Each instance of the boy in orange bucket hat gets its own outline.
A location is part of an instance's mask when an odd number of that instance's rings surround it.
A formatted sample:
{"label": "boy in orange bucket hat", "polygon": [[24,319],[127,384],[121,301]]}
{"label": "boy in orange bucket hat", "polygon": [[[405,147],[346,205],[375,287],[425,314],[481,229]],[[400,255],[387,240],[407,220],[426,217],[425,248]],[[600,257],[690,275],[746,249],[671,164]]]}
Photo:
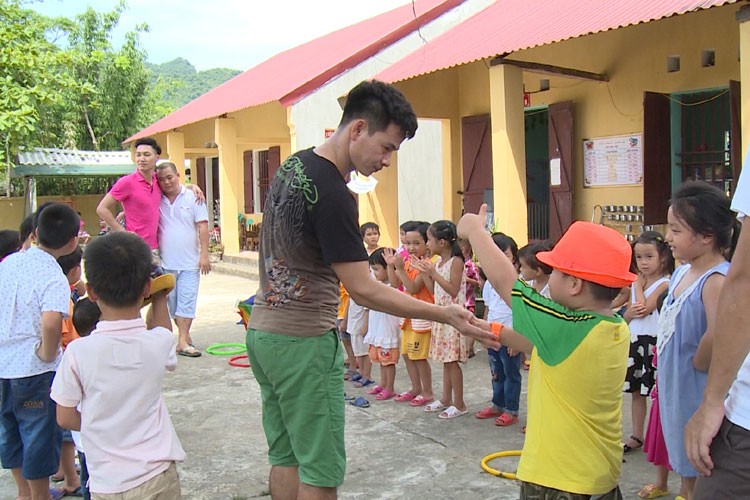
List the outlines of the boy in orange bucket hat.
{"label": "boy in orange bucket hat", "polygon": [[623,498],[618,486],[622,457],[621,435],[622,385],[626,373],[630,335],[626,322],[610,310],[610,303],[620,290],[636,280],[636,275],[630,272],[631,248],[623,236],[613,229],[585,222],[575,222],[551,251],[537,253],[538,260],[554,268],[549,280],[551,299],[545,298],[517,277],[517,272],[505,255],[499,251],[484,228],[485,206],[476,214],[465,214],[458,226],[459,236],[469,240],[491,284],[513,310],[513,330],[496,323],[483,325],[499,335],[500,343],[517,351],[532,352],[531,369],[529,373],[527,433],[517,475],[522,482],[521,498],[593,498],[611,500]]}

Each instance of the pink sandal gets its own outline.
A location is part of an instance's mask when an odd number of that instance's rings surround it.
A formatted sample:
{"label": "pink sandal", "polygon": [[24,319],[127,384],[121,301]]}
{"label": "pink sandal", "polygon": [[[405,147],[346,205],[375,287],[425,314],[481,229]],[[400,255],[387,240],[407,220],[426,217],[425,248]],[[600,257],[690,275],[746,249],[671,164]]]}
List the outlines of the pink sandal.
{"label": "pink sandal", "polygon": [[398,402],[409,402],[415,399],[416,396],[412,393],[408,391],[396,395],[395,397],[395,401]]}
{"label": "pink sandal", "polygon": [[366,392],[368,393],[366,394],[375,395],[379,394],[383,391],[383,387],[379,386],[380,385],[376,385]]}
{"label": "pink sandal", "polygon": [[518,423],[518,416],[505,412],[499,416],[495,421],[495,425],[500,426],[509,426]]}
{"label": "pink sandal", "polygon": [[391,392],[384,389],[383,389],[376,395],[375,399],[379,401],[384,401],[395,397],[396,396],[396,392]]}
{"label": "pink sandal", "polygon": [[421,395],[417,395],[409,404],[413,407],[419,407],[424,406],[432,402],[433,400],[432,398],[428,399]]}

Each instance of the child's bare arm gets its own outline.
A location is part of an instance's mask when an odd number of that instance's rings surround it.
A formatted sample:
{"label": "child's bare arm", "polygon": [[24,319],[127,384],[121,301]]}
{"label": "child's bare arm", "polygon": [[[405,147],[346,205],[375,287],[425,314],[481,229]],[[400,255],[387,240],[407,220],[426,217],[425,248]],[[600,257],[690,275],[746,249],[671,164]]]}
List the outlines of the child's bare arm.
{"label": "child's bare arm", "polygon": [[63,428],[76,431],[80,431],[81,425],[81,415],[76,407],[68,407],[57,404],[56,409],[56,417],[58,425]]}
{"label": "child's bare arm", "polygon": [[664,292],[668,290],[669,284],[670,283],[666,282],[661,285],[645,300],[644,305],[643,315],[646,316],[652,313],[657,307],[659,298]]}
{"label": "child's bare arm", "polygon": [[713,346],[714,327],[716,320],[716,314],[718,303],[719,294],[724,281],[724,276],[720,274],[712,274],[705,282],[702,293],[702,299],[706,313],[707,325],[706,331],[699,344],[693,359],[693,364],[696,370],[707,372],[710,366]]}
{"label": "child's bare arm", "polygon": [[511,291],[518,275],[515,268],[510,260],[494,243],[484,227],[487,206],[483,204],[478,214],[465,214],[460,220],[457,228],[459,237],[469,241],[488,279],[496,291],[507,304],[511,304]]}
{"label": "child's bare arm", "polygon": [[384,251],[384,259],[386,262],[387,270],[389,281],[390,286],[394,288],[400,287],[402,283],[397,275],[396,270],[396,263],[397,255],[391,248],[385,248]]}
{"label": "child's bare arm", "polygon": [[150,329],[157,327],[161,327],[172,331],[172,325],[167,306],[167,291],[161,291],[152,295],[151,313],[147,315],[147,328]]}
{"label": "child's bare arm", "polygon": [[413,266],[420,272],[419,276],[423,281],[424,285],[430,292],[434,294],[434,286],[435,282],[433,274],[434,268],[433,264],[429,260],[424,259],[413,261]]}
{"label": "child's bare arm", "polygon": [[42,336],[41,341],[37,349],[37,355],[42,362],[50,363],[56,359],[61,340],[62,332],[62,315],[60,312],[44,311],[41,317],[41,330]]}
{"label": "child's bare arm", "polygon": [[[509,348],[518,353],[523,352],[527,353],[533,350],[534,346],[528,339],[511,328],[504,326],[500,333],[500,344]],[[491,330],[490,323],[484,320],[478,319],[472,321],[478,326],[486,330]]]}
{"label": "child's bare arm", "polygon": [[453,299],[460,293],[464,267],[462,262],[457,259],[454,259],[451,264],[450,275],[449,280],[444,279],[437,271],[433,265],[426,267],[427,271],[425,275],[425,282],[428,278],[441,286]]}

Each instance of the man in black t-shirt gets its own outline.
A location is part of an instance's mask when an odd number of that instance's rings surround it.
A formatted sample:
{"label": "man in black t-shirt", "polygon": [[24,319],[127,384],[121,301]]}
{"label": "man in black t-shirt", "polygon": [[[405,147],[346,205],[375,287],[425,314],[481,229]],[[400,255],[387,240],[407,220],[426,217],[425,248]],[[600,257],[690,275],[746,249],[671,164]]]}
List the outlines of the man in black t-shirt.
{"label": "man in black t-shirt", "polygon": [[248,356],[262,395],[264,428],[269,446],[271,498],[336,498],[336,488],[343,482],[346,462],[344,440],[343,354],[336,332],[340,280],[357,304],[402,317],[420,318],[451,324],[465,334],[492,346],[499,346],[490,334],[470,324],[471,313],[459,306],[441,307],[416,300],[370,278],[368,259],[358,229],[358,211],[355,199],[345,186],[351,170],[368,176],[390,165],[391,157],[405,139],[413,137],[417,127],[417,119],[409,103],[395,87],[376,81],[360,83],[349,93],[341,122],[334,134],[318,147],[301,151],[289,157],[279,168],[271,184],[265,206],[260,245],[260,282],[247,333]]}

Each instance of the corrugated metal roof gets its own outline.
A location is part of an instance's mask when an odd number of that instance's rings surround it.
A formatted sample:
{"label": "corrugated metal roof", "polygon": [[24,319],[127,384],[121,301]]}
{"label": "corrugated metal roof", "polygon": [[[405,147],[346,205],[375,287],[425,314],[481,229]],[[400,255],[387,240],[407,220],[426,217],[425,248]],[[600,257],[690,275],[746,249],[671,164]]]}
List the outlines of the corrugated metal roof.
{"label": "corrugated metal roof", "polygon": [[133,162],[129,151],[84,151],[68,149],[48,148],[36,148],[31,150],[19,152],[12,173],[17,176],[82,175],[92,176],[97,175],[122,175],[133,172],[136,167]]}
{"label": "corrugated metal roof", "polygon": [[[372,18],[334,32],[279,54],[233,78],[130,137],[124,143],[209,118],[278,100],[284,107],[296,102],[336,76],[353,67],[465,1],[461,0],[419,0],[412,4],[408,4]],[[283,21],[279,26],[283,31]]]}
{"label": "corrugated metal roof", "polygon": [[651,21],[698,10],[734,3],[739,0],[498,0],[498,1],[410,54],[374,77],[390,83],[483,59],[586,35]]}

